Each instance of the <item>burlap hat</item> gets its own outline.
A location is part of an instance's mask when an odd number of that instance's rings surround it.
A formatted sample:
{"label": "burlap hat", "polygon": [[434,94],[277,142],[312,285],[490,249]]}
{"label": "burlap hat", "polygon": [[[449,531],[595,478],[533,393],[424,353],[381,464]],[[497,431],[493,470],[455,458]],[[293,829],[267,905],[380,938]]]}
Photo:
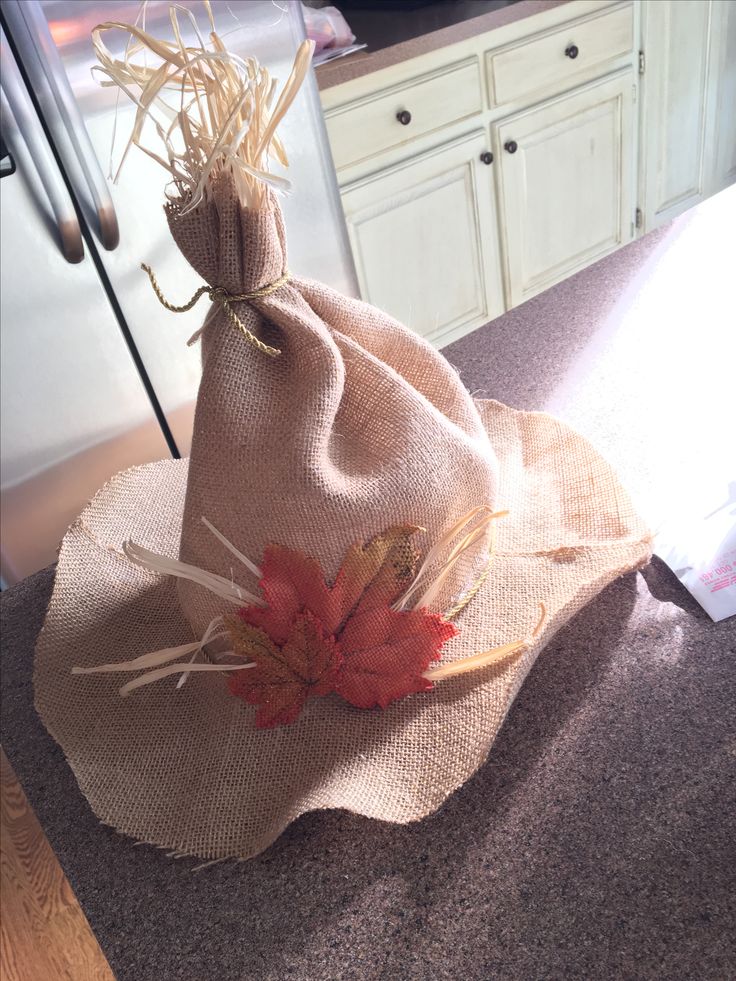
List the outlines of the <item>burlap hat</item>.
{"label": "burlap hat", "polygon": [[[429,815],[481,765],[531,665],[555,631],[612,579],[649,561],[650,537],[613,471],[582,437],[551,417],[472,399],[447,361],[421,338],[377,309],[289,273],[282,216],[262,161],[277,122],[298,87],[309,52],[302,51],[279,104],[269,113],[257,94],[271,88],[263,69],[209,58],[158,42],[157,53],[173,67],[168,80],[196,79],[207,96],[229,106],[243,85],[256,95],[250,113],[218,112],[238,135],[235,157],[216,147],[223,130],[189,129],[189,171],[172,149],[169,159],[176,186],[166,211],[176,243],[207,285],[212,304],[201,334],[203,366],[190,460],[165,460],[119,473],[97,494],[63,539],[52,597],[35,656],[36,709],[65,754],[83,792],[101,821],[139,840],[205,859],[252,856],[267,847],[293,819],[312,809],[341,808],[386,821],[405,823]],[[101,62],[112,78],[145,86],[152,76],[108,55],[99,37]],[[250,120],[251,150],[242,151],[243,117]]]}

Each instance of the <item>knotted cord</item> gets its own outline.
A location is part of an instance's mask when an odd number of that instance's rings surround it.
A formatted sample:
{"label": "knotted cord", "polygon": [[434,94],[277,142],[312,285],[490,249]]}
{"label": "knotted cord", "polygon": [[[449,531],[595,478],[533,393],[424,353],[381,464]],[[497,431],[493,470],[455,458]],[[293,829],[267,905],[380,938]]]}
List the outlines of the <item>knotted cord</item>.
{"label": "knotted cord", "polygon": [[171,303],[165,298],[159,286],[155,275],[149,265],[141,264],[141,268],[148,274],[151,285],[158,300],[168,310],[175,313],[186,312],[193,308],[202,296],[207,295],[211,301],[221,305],[230,324],[241,332],[248,343],[262,353],[274,358],[281,354],[281,350],[267,345],[256,337],[242,322],[231,307],[233,302],[248,302],[271,295],[288,282],[291,277],[288,271],[272,283],[242,294],[231,294],[223,288],[206,285],[199,287],[187,303],[178,306]]}

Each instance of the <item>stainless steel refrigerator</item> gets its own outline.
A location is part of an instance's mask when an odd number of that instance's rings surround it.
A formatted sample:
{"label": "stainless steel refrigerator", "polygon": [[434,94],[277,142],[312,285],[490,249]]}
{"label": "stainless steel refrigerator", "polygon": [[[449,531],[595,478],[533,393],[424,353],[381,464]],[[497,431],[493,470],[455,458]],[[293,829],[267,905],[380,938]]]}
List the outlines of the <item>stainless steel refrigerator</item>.
{"label": "stainless steel refrigerator", "polygon": [[[0,72],[3,140],[0,185],[1,268],[0,339],[2,357],[0,491],[2,578],[7,585],[51,562],[64,531],[98,487],[117,470],[171,454],[187,455],[200,368],[198,348],[187,348],[186,340],[204,320],[205,304],[177,317],[160,307],[139,264],[150,263],[172,302],[184,302],[201,283],[173,244],[163,213],[165,171],[138,151],[132,150],[116,186],[109,181],[113,132],[118,134],[111,161],[114,167],[129,132],[134,110],[112,89],[99,87],[90,70],[95,61],[89,31],[102,21],[135,21],[143,6],[135,0],[0,0],[3,33]],[[293,189],[283,202],[288,234],[290,269],[357,296],[357,286],[315,82],[311,75],[279,131],[289,153]],[[256,56],[278,78],[285,79],[305,31],[299,3],[291,0],[211,0],[217,30],[236,54]],[[153,33],[167,32],[170,0],[150,0],[145,6],[146,29]],[[179,0],[179,4],[204,21],[201,0]],[[122,51],[126,38],[108,35],[110,48]]]}

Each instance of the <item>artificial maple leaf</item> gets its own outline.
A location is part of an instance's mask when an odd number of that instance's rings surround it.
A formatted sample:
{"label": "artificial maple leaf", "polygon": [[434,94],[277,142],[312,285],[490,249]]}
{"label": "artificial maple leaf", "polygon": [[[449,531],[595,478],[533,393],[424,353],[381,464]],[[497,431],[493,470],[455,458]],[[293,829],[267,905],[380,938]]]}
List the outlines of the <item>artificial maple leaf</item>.
{"label": "artificial maple leaf", "polygon": [[256,666],[233,673],[228,680],[231,693],[258,707],[255,721],[256,727],[265,728],[293,722],[298,716],[307,698],[326,694],[332,690],[342,658],[334,638],[325,634],[318,620],[309,611],[297,614],[291,624],[284,644],[280,647],[261,629],[245,622],[239,617],[227,617],[226,623],[231,635],[234,651],[254,662]]}
{"label": "artificial maple leaf", "polygon": [[414,526],[394,526],[365,545],[354,545],[349,550],[336,580],[334,589],[340,591],[341,624],[356,607],[362,611],[377,607],[390,605],[410,582],[418,559],[418,554],[410,539],[419,529]]}
{"label": "artificial maple leaf", "polygon": [[265,631],[275,643],[285,644],[296,616],[307,609],[319,620],[327,634],[335,633],[330,627],[334,616],[332,610],[334,603],[318,562],[298,551],[275,545],[268,545],[265,549],[261,565],[262,573],[260,585],[267,607],[248,607],[238,612],[244,621]]}
{"label": "artificial maple leaf", "polygon": [[355,545],[350,548],[332,587],[328,586],[318,562],[297,551],[274,545],[267,546],[264,552],[260,585],[267,606],[243,608],[238,614],[244,622],[264,630],[276,644],[284,644],[295,617],[304,610],[310,610],[320,622],[326,634],[337,634],[352,610],[360,603],[361,608],[390,604],[408,583],[414,570],[417,554],[409,539],[418,529],[412,526],[396,526],[364,545]]}
{"label": "artificial maple leaf", "polygon": [[422,675],[437,657],[444,643],[458,632],[454,626],[440,616],[424,610],[394,611],[390,607],[412,582],[418,556],[410,540],[418,529],[412,526],[395,526],[366,544],[351,546],[332,587],[327,584],[318,562],[297,551],[269,544],[263,554],[261,587],[267,606],[242,608],[229,622],[235,652],[255,661],[255,667],[230,676],[230,690],[247,702],[259,706],[255,725],[266,727],[293,722],[308,697],[335,691],[353,705],[362,708],[383,707],[408,694],[429,690],[433,684]]}
{"label": "artificial maple leaf", "polygon": [[393,701],[406,695],[431,689],[433,684],[422,675],[431,662],[438,659],[442,646],[459,632],[456,627],[439,615],[422,610],[396,612],[387,607],[374,607],[349,618],[339,638],[343,660],[335,685],[335,691],[351,704],[360,708],[385,707]]}

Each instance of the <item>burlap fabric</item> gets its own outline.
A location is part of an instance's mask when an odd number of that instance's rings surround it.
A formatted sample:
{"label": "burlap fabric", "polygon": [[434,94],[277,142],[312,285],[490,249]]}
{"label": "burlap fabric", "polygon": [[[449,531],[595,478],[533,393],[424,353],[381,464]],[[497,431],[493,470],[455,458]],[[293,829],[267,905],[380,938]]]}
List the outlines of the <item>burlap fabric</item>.
{"label": "burlap fabric", "polygon": [[[316,284],[295,280],[265,299],[237,306],[237,314],[255,335],[284,352],[273,361],[251,348],[214,307],[203,335],[203,378],[197,406],[191,461],[165,461],[120,473],[95,497],[62,542],[54,592],[36,652],[36,708],[68,758],[83,791],[100,820],[138,839],[202,858],[250,857],[269,845],[292,820],[308,810],[337,807],[387,821],[408,822],[430,814],[481,765],[519,687],[542,647],[562,624],[613,578],[649,560],[649,537],[612,470],[584,439],[547,415],[517,412],[494,402],[473,402],[441,356],[389,317]],[[180,691],[169,679],[121,699],[114,675],[73,676],[70,668],[114,661],[194,640],[224,604],[204,592],[133,566],[119,551],[124,539],[247,583],[228,554],[200,523],[203,514],[255,562],[269,541],[305,550],[333,576],[348,546],[404,521],[425,526],[430,543],[458,517],[480,503],[511,510],[500,524],[492,573],[456,621],[461,632],[442,652],[449,661],[528,635],[544,602],[548,612],[543,630],[520,658],[441,682],[429,693],[412,696],[379,711],[357,710],[334,696],[308,701],[297,723],[270,730],[253,728],[254,710],[231,696],[221,676],[192,676]],[[172,228],[182,250],[207,281],[241,293],[279,278],[284,268],[283,230],[277,208],[258,215],[243,213],[227,194],[188,216],[171,213]],[[474,570],[465,566],[439,603],[462,591]]]}
{"label": "burlap fabric", "polygon": [[[479,504],[495,505],[497,460],[472,400],[448,362],[424,340],[372,306],[349,299],[319,284],[295,279],[266,298],[232,305],[243,324],[264,342],[282,350],[280,358],[265,357],[248,345],[217,306],[202,336],[203,371],[196,412],[180,556],[183,561],[230,578],[234,558],[201,523],[203,515],[245,554],[258,562],[267,543],[282,543],[319,559],[327,577],[334,577],[349,545],[369,540],[393,525],[408,523],[426,527],[425,542],[434,542],[461,517]],[[233,294],[252,291],[278,279],[287,268],[284,228],[278,203],[259,213],[240,208],[227,181],[220,181],[207,203],[184,216],[169,208],[169,226],[183,254],[208,283],[220,285]],[[199,634],[222,607],[202,588],[182,581],[179,601]],[[447,609],[473,577],[473,558],[481,562],[483,545],[454,571],[438,604]]]}

